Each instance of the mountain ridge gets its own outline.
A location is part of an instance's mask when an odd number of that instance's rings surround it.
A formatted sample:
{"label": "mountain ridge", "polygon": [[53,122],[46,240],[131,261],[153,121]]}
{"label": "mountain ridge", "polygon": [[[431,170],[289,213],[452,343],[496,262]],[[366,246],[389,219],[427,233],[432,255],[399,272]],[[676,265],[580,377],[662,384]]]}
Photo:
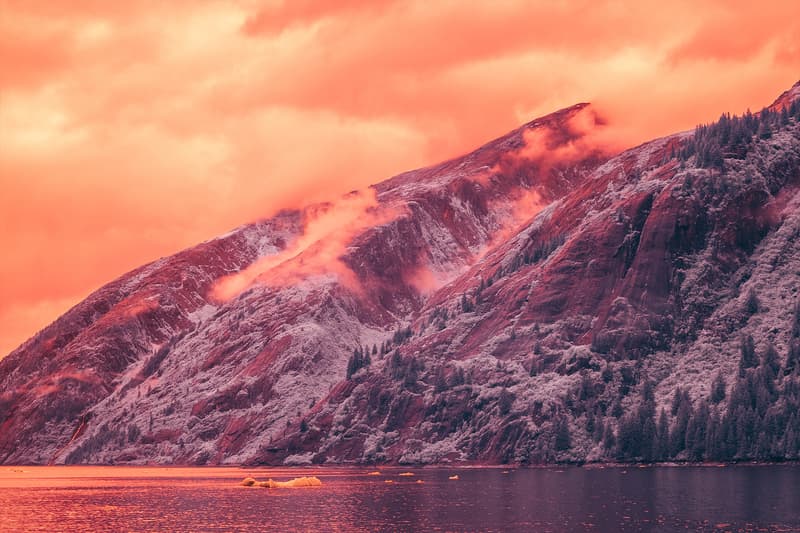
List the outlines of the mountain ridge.
{"label": "mountain ridge", "polygon": [[[737,357],[713,358],[696,342],[732,346],[738,339],[708,340],[704,325],[723,323],[736,311],[721,311],[743,298],[732,287],[773,276],[760,261],[765,243],[781,242],[773,256],[795,258],[788,235],[795,229],[799,129],[785,102],[787,123],[778,111],[759,120],[771,129],[749,140],[744,159],[724,159],[724,169],[698,167],[699,156],[682,153],[700,134],[678,133],[612,155],[595,133],[604,122],[584,103],[530,122],[461,157],[399,175],[333,204],[284,212],[137,269],[102,288],[0,362],[0,462],[226,463],[387,462],[530,462],[601,460],[611,454],[625,460],[630,449],[609,441],[625,436],[624,417],[612,415],[618,404],[640,409],[635,393],[654,380],[653,402],[663,407],[680,387],[670,365],[688,372],[700,357],[704,366],[728,369]],[[773,339],[777,350],[791,350],[791,305],[781,314],[766,302],[752,320],[772,316],[783,325]],[[212,296],[223,279],[241,282],[222,301]],[[712,376],[704,376],[689,400],[699,405]],[[687,278],[710,295],[698,297],[684,283]],[[769,289],[791,291],[791,275]],[[334,228],[313,239],[315,224]],[[747,281],[735,281],[744,267],[752,271]],[[603,432],[595,442],[596,419],[602,420]],[[291,271],[291,284],[276,275]]]}

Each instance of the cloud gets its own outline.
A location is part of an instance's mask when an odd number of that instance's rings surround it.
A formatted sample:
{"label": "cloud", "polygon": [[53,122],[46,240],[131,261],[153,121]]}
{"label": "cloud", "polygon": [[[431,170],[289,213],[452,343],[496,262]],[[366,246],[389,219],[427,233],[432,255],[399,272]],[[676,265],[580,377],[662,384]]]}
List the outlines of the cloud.
{"label": "cloud", "polygon": [[[737,62],[750,59],[757,56],[766,49],[776,49],[776,58],[780,58],[782,49],[796,49],[800,43],[800,18],[788,16],[792,9],[787,5],[781,2],[756,3],[744,0],[735,0],[723,2],[711,2],[707,9],[708,15],[699,20],[699,24],[687,39],[670,51],[668,58],[673,65],[689,61]],[[793,65],[798,67],[796,60]]]}
{"label": "cloud", "polygon": [[458,155],[539,115],[582,101],[592,101],[628,145],[716,118],[720,112],[759,108],[796,81],[800,58],[800,38],[793,3],[664,2],[534,2],[506,0],[464,6],[463,2],[378,1],[365,8],[353,1],[225,1],[127,2],[4,0],[0,20],[0,186],[0,246],[9,251],[0,262],[0,316],[43,304],[50,312],[23,313],[30,326],[0,320],[0,338],[16,345],[99,285],[143,263],[280,209],[333,198],[396,173]]}
{"label": "cloud", "polygon": [[397,3],[397,0],[374,0],[368,3],[357,0],[340,0],[336,2],[325,0],[280,0],[279,2],[267,4],[248,17],[242,26],[242,31],[249,36],[278,32],[288,27],[301,24],[307,24],[334,16],[353,15],[367,11],[372,14],[389,5]]}
{"label": "cloud", "polygon": [[397,208],[378,204],[373,188],[351,193],[335,202],[308,206],[303,210],[304,220],[303,232],[282,251],[260,258],[240,272],[222,278],[215,283],[211,293],[212,298],[220,302],[225,302],[234,298],[256,283],[271,286],[287,286],[315,276],[336,276],[339,282],[355,290],[359,290],[359,284],[353,273],[341,259],[353,238],[366,229],[387,223],[397,218],[403,211]]}
{"label": "cloud", "polygon": [[605,119],[600,116],[592,106],[586,105],[573,113],[562,127],[541,126],[523,130],[523,146],[516,150],[504,154],[490,171],[489,175],[498,173],[507,175],[514,174],[519,167],[534,168],[541,177],[546,176],[555,167],[564,167],[588,158],[600,155],[611,155],[617,153],[626,147],[627,139],[620,137],[621,132],[609,127]]}

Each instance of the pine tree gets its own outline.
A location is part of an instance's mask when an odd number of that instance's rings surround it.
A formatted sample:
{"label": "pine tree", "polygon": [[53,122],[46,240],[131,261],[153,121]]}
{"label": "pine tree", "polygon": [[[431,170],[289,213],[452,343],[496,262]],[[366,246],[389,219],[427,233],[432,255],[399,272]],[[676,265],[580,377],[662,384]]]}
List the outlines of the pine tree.
{"label": "pine tree", "polygon": [[698,408],[689,421],[687,428],[685,440],[685,446],[690,458],[696,461],[703,459],[705,454],[706,440],[706,433],[709,422],[709,409],[706,401],[700,401]]}
{"label": "pine tree", "polygon": [[714,458],[718,460],[732,460],[736,449],[735,432],[736,424],[732,414],[729,409],[721,419],[720,426],[718,430],[719,440],[717,447],[717,454]]}
{"label": "pine tree", "polygon": [[630,413],[619,420],[618,429],[617,458],[621,460],[634,460],[640,456],[642,444],[642,434],[637,415]]}
{"label": "pine tree", "polygon": [[412,356],[406,365],[403,377],[403,383],[406,388],[411,387],[415,385],[419,378],[419,374],[423,367],[422,362],[417,358]]}
{"label": "pine tree", "polygon": [[662,408],[660,412],[656,433],[656,444],[654,452],[655,458],[658,461],[663,461],[669,458],[669,423],[666,411]]}
{"label": "pine tree", "polygon": [[688,392],[684,391],[679,385],[675,390],[671,404],[671,415],[676,416],[679,409],[685,399],[688,399]]}
{"label": "pine tree", "polygon": [[763,115],[758,128],[757,136],[762,139],[770,139],[772,136],[772,131],[767,120],[764,120]]}
{"label": "pine tree", "polygon": [[721,460],[720,453],[721,444],[720,429],[720,419],[717,413],[715,411],[708,419],[707,427],[705,437],[705,459],[712,460]]}
{"label": "pine tree", "polygon": [[756,416],[754,410],[750,408],[739,407],[735,413],[736,427],[736,447],[735,458],[742,459],[750,459],[752,446],[755,439],[755,420]]}
{"label": "pine tree", "polygon": [[724,400],[726,395],[726,384],[721,372],[718,372],[712,383],[711,388],[710,396],[709,397],[712,404],[717,404]]}
{"label": "pine tree", "polygon": [[601,371],[601,376],[604,382],[607,383],[611,382],[613,379],[613,371],[609,363],[607,361],[606,364],[602,372]]}
{"label": "pine tree", "polygon": [[558,451],[563,451],[568,450],[571,446],[571,439],[569,427],[566,416],[560,416],[556,422],[555,445],[555,449]]}
{"label": "pine tree", "polygon": [[617,455],[619,459],[628,460],[641,459],[648,462],[653,460],[656,455],[657,439],[657,431],[655,417],[654,383],[647,379],[643,384],[640,397],[640,403],[636,410],[625,415],[619,422],[617,439],[618,443]]}
{"label": "pine tree", "polygon": [[366,346],[365,348],[357,347],[349,359],[347,367],[347,378],[348,380],[359,370],[371,364],[371,358],[369,354],[369,350]]}
{"label": "pine tree", "polygon": [[611,414],[613,417],[618,419],[622,416],[624,412],[620,401],[618,397],[614,402],[611,409]]}
{"label": "pine tree", "polygon": [[598,416],[594,424],[594,429],[592,433],[592,438],[593,442],[598,443],[603,439],[604,431],[605,426],[602,419]]}
{"label": "pine tree", "polygon": [[515,398],[514,395],[505,388],[503,388],[498,398],[498,407],[500,414],[504,416],[509,413],[513,404]]}
{"label": "pine tree", "polygon": [[440,393],[447,389],[447,382],[446,377],[445,368],[442,364],[441,366],[439,366],[435,375],[434,381],[434,385],[435,391]]}
{"label": "pine tree", "polygon": [[691,401],[687,393],[680,393],[674,424],[670,434],[670,456],[675,457],[685,449],[686,443],[687,430],[689,422],[693,415],[693,409]]}
{"label": "pine tree", "polygon": [[800,340],[796,339],[791,339],[789,343],[786,361],[784,367],[784,374],[788,375],[800,368]]}
{"label": "pine tree", "polygon": [[399,349],[395,349],[390,358],[388,368],[395,379],[399,379],[402,375],[402,362],[403,364],[402,356]]}
{"label": "pine tree", "polygon": [[748,315],[753,315],[758,312],[760,305],[759,299],[755,290],[751,288],[748,292],[745,302],[745,309]]}
{"label": "pine tree", "polygon": [[656,426],[655,385],[651,380],[646,380],[643,385],[641,398],[642,402],[637,413],[641,430],[641,440],[640,454],[644,461],[652,461],[655,455],[656,441]]}
{"label": "pine tree", "polygon": [[473,306],[469,299],[467,298],[466,294],[462,294],[461,302],[461,306],[462,312],[466,313],[474,311],[473,310]]}
{"label": "pine tree", "polygon": [[769,341],[763,355],[762,361],[762,365],[767,372],[769,377],[774,380],[780,369],[779,355],[774,345]]}
{"label": "pine tree", "polygon": [[657,458],[658,440],[657,429],[654,417],[649,417],[644,419],[642,427],[642,442],[640,451],[640,455],[645,462],[652,462]]}
{"label": "pine tree", "polygon": [[607,453],[611,453],[611,452],[616,446],[616,439],[611,422],[608,422],[605,427],[603,438],[603,445]]}
{"label": "pine tree", "polygon": [[347,370],[346,374],[348,381],[352,376],[357,370],[360,366],[360,353],[358,349],[356,349],[351,356],[348,361]]}
{"label": "pine tree", "polygon": [[596,425],[596,419],[594,410],[587,410],[586,425],[585,423],[586,428],[586,432],[591,435],[593,435]]}
{"label": "pine tree", "polygon": [[753,338],[751,335],[744,336],[741,341],[739,369],[739,376],[744,377],[747,369],[757,367],[758,365],[758,359],[755,352],[755,347]]}
{"label": "pine tree", "polygon": [[783,457],[789,459],[795,459],[800,458],[800,419],[796,413],[793,412],[787,423],[783,439]]}

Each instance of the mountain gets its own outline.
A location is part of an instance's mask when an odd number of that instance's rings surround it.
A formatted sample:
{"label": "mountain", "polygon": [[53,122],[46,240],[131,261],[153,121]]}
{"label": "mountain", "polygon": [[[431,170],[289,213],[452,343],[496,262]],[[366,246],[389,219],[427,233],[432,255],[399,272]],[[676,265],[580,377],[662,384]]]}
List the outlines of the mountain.
{"label": "mountain", "polygon": [[652,141],[617,154],[604,139],[604,121],[585,103],[537,119],[463,157],[400,175],[332,202],[287,211],[137,269],[98,290],[0,362],[0,463],[288,464],[358,462],[425,463],[441,462],[532,463],[559,461],[796,458],[800,452],[800,306],[800,106],[800,82],[761,113],[721,117],[717,123]]}

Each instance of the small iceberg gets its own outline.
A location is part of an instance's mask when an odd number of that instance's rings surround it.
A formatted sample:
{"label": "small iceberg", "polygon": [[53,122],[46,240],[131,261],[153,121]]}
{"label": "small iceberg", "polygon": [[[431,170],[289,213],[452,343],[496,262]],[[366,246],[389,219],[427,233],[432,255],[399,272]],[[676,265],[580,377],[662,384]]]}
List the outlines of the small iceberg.
{"label": "small iceberg", "polygon": [[454,475],[447,478],[450,480],[459,480],[459,475]]}
{"label": "small iceberg", "polygon": [[410,472],[405,472],[398,474],[398,476],[403,477],[409,477],[414,476],[414,473]]}
{"label": "small iceberg", "polygon": [[321,480],[314,476],[307,477],[305,476],[285,481],[273,481],[271,478],[266,481],[259,482],[254,479],[249,477],[244,479],[241,483],[241,485],[250,487],[251,486],[266,488],[289,488],[312,487],[322,486]]}
{"label": "small iceberg", "polygon": [[378,476],[382,475],[381,472],[377,471],[373,471],[366,474],[366,475],[371,476]]}

